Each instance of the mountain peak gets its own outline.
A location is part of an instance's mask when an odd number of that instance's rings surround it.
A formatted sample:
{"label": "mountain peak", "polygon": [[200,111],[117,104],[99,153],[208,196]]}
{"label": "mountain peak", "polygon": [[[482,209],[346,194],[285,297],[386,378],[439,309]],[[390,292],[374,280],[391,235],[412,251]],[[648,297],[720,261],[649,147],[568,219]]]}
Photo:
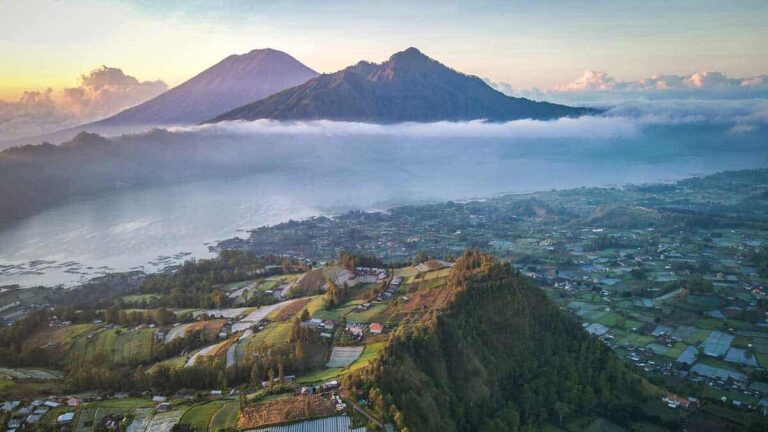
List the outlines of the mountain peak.
{"label": "mountain peak", "polygon": [[319,119],[381,123],[449,121],[461,121],[483,119],[494,121],[504,121],[527,118],[548,119],[594,113],[594,110],[537,102],[506,96],[494,90],[477,77],[463,74],[427,56],[416,48],[411,47],[394,54],[381,64],[361,62],[335,73],[320,76],[300,85],[225,113],[207,122],[234,120],[252,120],[264,118],[283,120],[296,120]]}
{"label": "mountain peak", "polygon": [[192,124],[251,102],[303,83],[319,75],[285,52],[269,48],[260,48],[241,54],[234,54],[229,56],[185,82],[151,100],[96,123],[97,126],[151,125]]}
{"label": "mountain peak", "polygon": [[393,54],[390,58],[390,60],[398,58],[430,58],[424,54],[418,49],[414,47],[410,47],[404,50]]}
{"label": "mountain peak", "polygon": [[397,65],[402,64],[410,64],[433,63],[437,62],[423,53],[415,47],[410,47],[405,50],[398,52],[394,54],[389,58],[388,63]]}

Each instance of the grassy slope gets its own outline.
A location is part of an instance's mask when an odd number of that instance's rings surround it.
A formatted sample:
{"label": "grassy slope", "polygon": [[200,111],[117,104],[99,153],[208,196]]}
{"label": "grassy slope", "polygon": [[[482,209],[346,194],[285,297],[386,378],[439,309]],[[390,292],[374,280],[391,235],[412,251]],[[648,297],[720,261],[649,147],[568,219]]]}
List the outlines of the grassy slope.
{"label": "grassy slope", "polygon": [[191,424],[195,429],[195,430],[200,432],[207,431],[210,422],[212,418],[224,405],[225,401],[214,401],[195,405],[186,411],[180,421],[181,424]]}

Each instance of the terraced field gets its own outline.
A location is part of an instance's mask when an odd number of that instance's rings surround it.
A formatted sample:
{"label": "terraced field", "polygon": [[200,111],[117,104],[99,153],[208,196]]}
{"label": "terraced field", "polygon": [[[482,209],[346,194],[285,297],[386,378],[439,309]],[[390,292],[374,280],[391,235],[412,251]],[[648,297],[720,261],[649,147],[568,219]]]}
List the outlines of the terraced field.
{"label": "terraced field", "polygon": [[220,429],[233,428],[236,426],[239,412],[239,402],[235,401],[228,401],[214,414],[210,422],[210,431],[216,431]]}
{"label": "terraced field", "polygon": [[236,361],[239,363],[245,361],[245,356],[250,349],[257,349],[260,345],[279,346],[283,346],[288,344],[292,325],[289,321],[284,323],[270,323],[265,329],[255,333],[250,337],[239,341],[235,350]]}
{"label": "terraced field", "polygon": [[215,320],[204,321],[178,325],[172,328],[166,333],[165,341],[169,342],[178,337],[184,337],[188,334],[195,331],[201,330],[201,329],[210,335],[214,335],[218,334],[227,321],[223,319],[213,319]]}
{"label": "terraced field", "polygon": [[126,429],[126,432],[147,432],[147,428],[153,416],[153,410],[150,408],[142,408],[134,410],[134,420],[130,423]]}
{"label": "terraced field", "polygon": [[146,432],[171,432],[173,426],[179,422],[185,412],[184,408],[172,411],[155,414],[147,426]]}
{"label": "terraced field", "polygon": [[203,432],[209,430],[209,424],[213,416],[224,406],[225,402],[223,401],[214,401],[205,403],[197,404],[191,407],[185,412],[180,421],[183,424],[189,424],[193,427],[195,431]]}
{"label": "terraced field", "polygon": [[60,327],[48,327],[36,332],[29,337],[25,343],[27,346],[44,347],[50,344],[58,345],[66,349],[74,340],[91,332],[99,327],[94,324],[77,324],[75,325]]}
{"label": "terraced field", "polygon": [[66,357],[68,361],[92,360],[97,355],[106,355],[110,362],[118,364],[133,364],[145,361],[150,358],[154,341],[154,330],[148,328],[139,330],[117,329],[104,330],[92,333],[93,337],[90,341],[87,335],[82,335],[73,340],[67,350]]}

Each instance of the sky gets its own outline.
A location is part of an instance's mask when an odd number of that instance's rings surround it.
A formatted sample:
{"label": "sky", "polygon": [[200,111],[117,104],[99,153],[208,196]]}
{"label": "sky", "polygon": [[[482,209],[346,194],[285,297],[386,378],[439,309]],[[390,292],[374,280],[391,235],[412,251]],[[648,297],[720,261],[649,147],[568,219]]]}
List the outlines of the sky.
{"label": "sky", "polygon": [[228,1],[170,0],[161,2],[138,0],[0,0],[0,100],[18,99],[25,91],[79,86],[82,76],[103,65],[118,68],[141,82],[161,81],[173,87],[229,55],[267,47],[283,50],[319,72],[333,72],[363,59],[380,62],[408,46],[415,46],[428,55],[460,71],[510,84],[514,88],[548,88],[573,81],[586,70],[607,71],[619,81],[632,81],[659,74],[687,75],[699,71],[717,71],[736,78],[768,74],[768,1],[713,2],[709,1],[539,1],[535,2],[457,1]]}

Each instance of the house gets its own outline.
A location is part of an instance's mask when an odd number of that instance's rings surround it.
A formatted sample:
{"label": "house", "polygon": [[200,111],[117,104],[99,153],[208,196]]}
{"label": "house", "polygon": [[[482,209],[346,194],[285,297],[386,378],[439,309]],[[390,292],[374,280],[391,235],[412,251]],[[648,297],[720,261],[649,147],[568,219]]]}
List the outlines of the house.
{"label": "house", "polygon": [[329,381],[322,384],[321,385],[322,390],[325,391],[331,390],[339,387],[340,383],[336,380],[331,380],[333,381]]}
{"label": "house", "polygon": [[690,408],[691,402],[688,398],[683,398],[673,394],[669,394],[663,397],[662,396],[662,401],[666,402],[668,407],[675,409],[679,407],[686,409]]}
{"label": "house", "polygon": [[368,328],[368,326],[364,324],[354,323],[349,322],[351,323],[347,323],[346,330],[350,332],[352,335],[357,336],[361,336],[365,333]]}
{"label": "house", "polygon": [[111,414],[104,417],[101,421],[101,423],[104,429],[112,431],[113,430],[120,430],[120,423],[124,422],[126,418],[125,416],[117,414]]}
{"label": "house", "polygon": [[369,327],[370,332],[374,334],[380,334],[383,332],[384,328],[382,324],[378,323],[371,323]]}
{"label": "house", "polygon": [[20,405],[20,401],[8,401],[3,404],[0,408],[0,410],[4,411],[5,412],[10,412],[14,410]]}
{"label": "house", "polygon": [[58,416],[57,420],[57,424],[60,425],[67,425],[72,423],[76,414],[73,412],[68,412]]}
{"label": "house", "polygon": [[60,404],[54,401],[50,401],[50,400],[44,402],[44,405],[50,408],[56,408],[61,405]]}
{"label": "house", "polygon": [[155,410],[158,412],[166,412],[170,410],[171,408],[171,404],[168,402],[164,402],[159,404],[155,407]]}
{"label": "house", "polygon": [[162,403],[167,401],[167,398],[163,396],[153,396],[152,401],[156,403]]}
{"label": "house", "polygon": [[26,418],[26,423],[29,424],[35,424],[39,423],[43,415],[41,414],[32,414]]}
{"label": "house", "polygon": [[81,400],[77,398],[73,397],[66,400],[66,402],[67,406],[74,407],[78,406],[81,402]]}

